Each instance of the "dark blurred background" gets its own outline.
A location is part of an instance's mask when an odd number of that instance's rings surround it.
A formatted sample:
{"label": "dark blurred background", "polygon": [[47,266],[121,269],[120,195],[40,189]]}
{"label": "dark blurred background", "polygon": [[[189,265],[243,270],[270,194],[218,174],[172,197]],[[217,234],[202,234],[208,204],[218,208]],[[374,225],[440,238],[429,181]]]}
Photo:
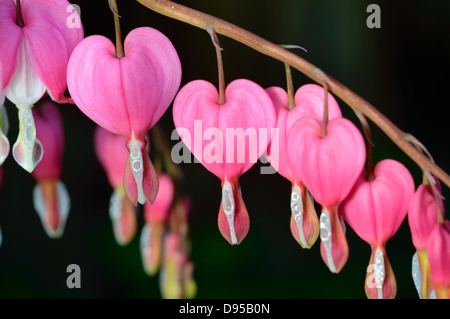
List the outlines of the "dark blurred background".
{"label": "dark blurred background", "polygon": [[[274,43],[300,45],[308,50],[297,53],[338,80],[374,105],[404,131],[411,133],[426,145],[438,164],[450,173],[449,101],[448,96],[450,61],[450,26],[448,22],[450,3],[446,1],[285,0],[281,1],[250,0],[204,1],[179,1],[188,6],[224,19],[255,33]],[[112,190],[94,153],[92,139],[95,125],[73,105],[60,105],[64,121],[66,142],[62,180],[70,193],[72,205],[64,236],[56,241],[48,238],[32,205],[33,178],[16,164],[11,154],[6,161],[0,196],[0,226],[3,232],[3,244],[0,250],[0,298],[160,298],[158,277],[148,277],[143,271],[139,249],[139,237],[143,219],[139,216],[139,232],[129,246],[121,247],[115,243],[108,214],[109,199]],[[180,164],[184,173],[183,190],[193,201],[190,223],[192,246],[191,258],[195,264],[194,276],[198,285],[197,298],[365,298],[364,282],[371,249],[348,226],[347,233],[350,250],[349,260],[340,274],[331,274],[321,259],[318,242],[309,250],[303,250],[292,237],[289,229],[290,211],[290,183],[279,175],[260,175],[259,163],[241,177],[242,192],[251,220],[250,232],[240,246],[230,246],[220,235],[217,225],[217,216],[221,198],[220,181],[199,164]],[[218,83],[214,49],[206,32],[152,12],[135,1],[118,0],[123,36],[138,26],[152,26],[167,35],[177,49],[183,68],[182,86],[195,78]],[[219,36],[223,54],[227,82],[240,78],[249,78],[264,87],[286,85],[283,64],[229,39]],[[388,242],[387,250],[398,284],[397,298],[417,298],[411,274],[411,259],[415,251],[406,219],[397,234]],[[85,35],[102,34],[114,40],[113,17],[106,0],[98,1],[79,0],[71,2],[80,5]],[[391,158],[404,162],[414,176],[417,186],[421,179],[421,171],[373,124],[374,161]],[[73,262],[81,267],[81,289],[67,289],[66,284],[66,267]],[[367,6],[376,2],[381,8],[381,29],[370,29],[366,26]],[[12,146],[18,133],[17,112],[8,101],[7,108],[11,128],[8,136]],[[170,108],[160,121],[168,137],[174,128]],[[294,70],[294,84],[296,88],[312,81]],[[342,101],[338,100],[345,116],[359,125],[353,113]],[[444,196],[449,196],[448,188],[443,186]]]}

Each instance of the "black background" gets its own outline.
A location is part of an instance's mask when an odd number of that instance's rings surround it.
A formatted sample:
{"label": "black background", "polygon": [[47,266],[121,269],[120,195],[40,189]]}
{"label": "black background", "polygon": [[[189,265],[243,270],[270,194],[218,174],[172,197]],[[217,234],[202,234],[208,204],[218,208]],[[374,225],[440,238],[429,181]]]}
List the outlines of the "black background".
{"label": "black background", "polygon": [[[438,164],[446,171],[450,171],[450,140],[448,120],[448,91],[450,63],[450,27],[448,20],[450,5],[447,1],[418,1],[294,0],[274,1],[252,0],[202,1],[179,1],[188,6],[224,19],[257,34],[274,43],[300,45],[309,51],[297,53],[335,78],[374,105],[404,131],[411,133],[426,145]],[[0,224],[3,234],[3,244],[0,250],[0,298],[160,298],[158,279],[146,276],[142,268],[139,250],[139,233],[128,247],[120,247],[115,243],[108,214],[108,206],[111,190],[105,175],[94,154],[92,138],[95,125],[73,105],[60,105],[64,121],[66,142],[62,180],[68,188],[73,203],[63,239],[53,240],[48,238],[32,205],[33,178],[16,164],[10,154],[4,165],[4,174],[0,196]],[[318,242],[308,251],[303,250],[291,236],[289,228],[290,211],[289,207],[290,183],[279,175],[260,175],[258,164],[241,177],[242,192],[251,220],[250,232],[240,246],[230,246],[221,236],[217,227],[217,215],[221,196],[219,180],[199,164],[181,164],[184,173],[183,190],[194,201],[191,216],[192,259],[195,264],[194,276],[198,285],[198,298],[365,298],[364,285],[365,272],[370,256],[370,247],[347,227],[350,255],[347,264],[339,275],[331,274],[321,259]],[[166,34],[177,49],[183,68],[182,85],[197,78],[218,83],[214,49],[206,32],[150,11],[135,1],[119,0],[123,36],[135,27],[151,26]],[[229,39],[220,36],[227,82],[240,78],[249,78],[264,87],[286,85],[283,64]],[[417,298],[411,275],[411,259],[414,252],[406,219],[399,231],[388,243],[387,252],[398,283],[398,298]],[[114,40],[113,17],[106,0],[98,1],[78,0],[86,36],[100,33]],[[393,158],[405,163],[419,185],[422,172],[382,132],[372,125],[375,145],[374,159]],[[66,286],[66,267],[73,262],[81,266],[82,289],[69,290]],[[370,29],[366,27],[367,7],[372,2],[381,6],[381,29]],[[17,112],[8,101],[7,107],[11,128],[8,136],[12,145],[18,133]],[[174,128],[170,108],[160,121],[168,137]],[[294,86],[298,88],[311,80],[294,71]],[[338,100],[344,115],[356,123],[356,117],[343,102]],[[444,196],[449,196],[448,188],[443,186]]]}

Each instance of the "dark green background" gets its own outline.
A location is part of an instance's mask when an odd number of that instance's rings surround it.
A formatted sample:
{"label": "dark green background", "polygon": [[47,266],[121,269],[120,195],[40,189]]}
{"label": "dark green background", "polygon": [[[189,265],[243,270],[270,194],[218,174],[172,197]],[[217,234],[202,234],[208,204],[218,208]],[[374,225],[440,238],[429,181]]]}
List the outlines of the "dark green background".
{"label": "dark green background", "polygon": [[[432,1],[292,0],[288,1],[238,0],[216,1],[196,0],[182,3],[239,25],[277,44],[297,44],[309,50],[296,52],[347,86],[373,104],[403,130],[412,133],[427,146],[438,164],[446,171],[450,171],[450,140],[448,123],[450,54],[449,1]],[[0,298],[160,298],[158,278],[150,278],[143,273],[139,249],[139,235],[125,248],[115,244],[108,214],[109,197],[112,191],[94,154],[92,139],[94,124],[73,105],[61,105],[66,134],[66,147],[62,180],[67,186],[73,203],[63,238],[54,241],[48,238],[32,205],[33,179],[9,156],[4,165],[4,177],[0,194],[0,226],[3,232],[3,244],[0,250]],[[197,298],[365,298],[363,286],[371,249],[350,228],[347,232],[350,249],[349,261],[340,274],[331,274],[321,259],[318,242],[308,251],[302,250],[290,234],[289,182],[278,175],[259,175],[259,164],[241,177],[242,192],[251,220],[250,232],[240,246],[230,246],[221,236],[217,227],[217,215],[221,196],[220,181],[199,164],[181,164],[184,173],[183,192],[194,200],[191,218],[192,259],[195,264],[195,276],[198,286]],[[154,13],[134,1],[118,1],[124,35],[135,27],[150,26],[159,29],[171,39],[179,54],[183,69],[182,85],[194,79],[204,79],[216,83],[217,74],[214,49],[206,32]],[[220,37],[227,81],[239,78],[249,78],[264,87],[286,85],[283,64],[224,37]],[[397,234],[388,243],[387,250],[398,284],[398,298],[417,298],[411,275],[411,258],[414,252],[406,219]],[[106,0],[98,1],[76,1],[81,6],[85,35],[101,34],[113,39],[113,19]],[[410,170],[418,184],[421,179],[421,171],[380,131],[373,126],[376,161],[389,157],[402,161]],[[366,8],[371,3],[379,3],[382,13],[382,29],[366,28]],[[82,289],[69,290],[66,286],[66,266],[72,263],[80,264]],[[17,114],[14,106],[8,103],[7,108],[11,125],[8,136],[12,145],[18,133]],[[170,108],[160,121],[168,137],[174,128]],[[311,81],[300,73],[294,71],[294,84],[296,88]],[[343,113],[357,124],[356,117],[343,102],[339,101]],[[448,188],[444,186],[444,197],[449,195]],[[139,216],[140,229],[143,222]]]}

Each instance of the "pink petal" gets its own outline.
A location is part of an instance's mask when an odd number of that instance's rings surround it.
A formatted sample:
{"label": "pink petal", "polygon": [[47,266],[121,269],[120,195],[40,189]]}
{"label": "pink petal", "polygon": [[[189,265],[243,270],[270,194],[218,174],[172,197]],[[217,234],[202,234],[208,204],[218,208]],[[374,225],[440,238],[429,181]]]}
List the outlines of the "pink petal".
{"label": "pink petal", "polygon": [[73,52],[68,65],[67,80],[70,93],[78,107],[90,118],[99,125],[115,133],[131,138],[133,133],[136,137],[142,137],[160,118],[169,106],[177,91],[181,80],[181,65],[173,45],[163,34],[152,28],[145,27],[132,30],[125,40],[125,57],[117,60],[113,43],[107,38],[100,36],[91,36],[80,42]]}
{"label": "pink petal", "polygon": [[371,244],[384,245],[397,231],[406,216],[410,199],[414,192],[414,182],[411,175],[404,165],[394,160],[386,159],[376,164],[374,172],[375,180],[371,181],[367,181],[365,172],[362,174],[349,195],[340,206],[340,212],[351,227],[362,239]]}
{"label": "pink petal", "polygon": [[[313,118],[322,123],[324,104],[324,91],[323,87],[313,84],[307,84],[299,88],[295,95],[295,101],[296,107],[291,110],[288,109],[289,102],[287,93],[284,89],[277,87],[272,87],[265,89],[272,100],[277,114],[277,128],[279,129],[278,142],[278,149],[274,148],[274,152],[278,151],[278,156],[276,156],[279,162],[274,165],[275,169],[283,176],[292,182],[296,180],[294,168],[291,163],[288,152],[287,136],[290,129],[297,119],[306,117]],[[340,109],[336,101],[332,95],[328,92],[328,105],[329,119],[342,117]]]}
{"label": "pink petal", "polygon": [[[426,250],[428,239],[435,226],[438,222],[438,217],[436,200],[433,194],[431,193],[426,185],[420,184],[415,193],[411,198],[408,213],[408,220],[411,232],[412,240],[415,247],[419,250]],[[441,214],[443,218],[444,209],[443,205],[441,205]]]}
{"label": "pink petal", "polygon": [[118,187],[120,188],[115,189],[111,197],[110,202],[109,209],[109,213],[112,223],[114,236],[118,244],[122,246],[128,245],[134,237],[137,229],[137,218],[134,206],[127,197],[124,192],[123,186]]}
{"label": "pink petal", "polygon": [[48,101],[37,107],[33,108],[33,114],[36,127],[36,137],[42,144],[45,151],[43,155],[42,159],[32,172],[33,177],[39,180],[44,178],[55,179],[59,179],[61,173],[64,145],[64,135],[63,122],[57,106],[52,101]]}
{"label": "pink petal", "polygon": [[144,216],[146,223],[151,224],[157,223],[157,222],[161,223],[165,221],[169,213],[172,204],[174,193],[174,186],[172,180],[169,175],[165,174],[161,174],[158,176],[159,184],[159,189],[155,201],[151,205],[148,201],[144,205]]}
{"label": "pink petal", "polygon": [[48,89],[49,93],[53,100],[63,103],[69,100],[63,95],[67,87],[66,80],[66,69],[69,58],[73,50],[77,44],[84,36],[83,28],[69,28],[67,22],[69,15],[67,9],[70,4],[67,0],[36,0],[32,1],[24,1],[22,5],[22,13],[25,25],[23,29],[23,34],[29,46],[33,66],[38,76]]}
{"label": "pink petal", "polygon": [[299,176],[310,191],[316,201],[322,205],[331,208],[343,200],[350,191],[363,168],[366,156],[364,141],[361,134],[351,121],[343,118],[334,118],[328,122],[328,133],[324,138],[320,138],[321,126],[319,122],[310,118],[303,118],[296,121],[289,131],[288,138],[290,159],[296,171],[296,176]]}
{"label": "pink petal", "polygon": [[115,189],[123,185],[123,179],[128,156],[128,151],[126,147],[126,140],[121,136],[113,133],[99,126],[95,129],[94,140],[94,146],[97,157],[105,171],[110,185]]}
{"label": "pink petal", "polygon": [[429,261],[432,281],[435,287],[436,292],[438,299],[446,299],[450,298],[450,271],[449,273],[450,265],[450,220],[445,220],[444,224],[437,224],[430,235],[427,250]]}
{"label": "pink petal", "polygon": [[[138,186],[131,167],[130,157],[128,156],[124,177],[124,181],[123,185],[126,193],[131,202],[136,206],[139,199],[139,188],[142,187],[143,194],[146,200],[150,201],[150,203],[153,203],[158,193],[159,186],[158,177],[156,173],[155,169],[146,151],[145,152],[145,146],[141,148],[142,158],[142,162],[141,164],[143,167],[142,185]],[[144,204],[144,201],[139,203]]]}
{"label": "pink petal", "polygon": [[0,51],[0,79],[1,91],[5,89],[8,85],[17,67],[17,54],[22,35],[22,29],[16,23],[16,7],[13,1],[2,1],[0,4],[0,43],[8,45],[2,45],[2,49]]}
{"label": "pink petal", "polygon": [[[224,198],[223,198],[219,209],[218,220],[218,224],[219,230],[223,237],[232,245],[239,245],[246,236],[249,230],[250,224],[249,216],[239,189],[240,188],[238,180],[233,180],[235,181],[231,181],[232,192],[234,201],[234,209],[233,213],[234,215],[233,230],[231,230],[230,223],[229,219],[224,210]],[[223,180],[222,184],[223,186],[224,182]]]}
{"label": "pink petal", "polygon": [[[271,129],[275,127],[276,117],[272,102],[266,92],[258,85],[248,80],[240,79],[232,82],[227,86],[225,94],[227,102],[223,105],[217,105],[218,95],[217,89],[210,83],[200,80],[191,82],[181,89],[174,102],[173,115],[175,126],[182,140],[198,160],[211,172],[222,179],[226,176],[233,177],[241,175],[251,168],[261,155],[265,152],[270,141]],[[239,136],[233,138],[233,132]],[[207,150],[213,146],[213,151]],[[247,132],[249,135],[243,139]]]}

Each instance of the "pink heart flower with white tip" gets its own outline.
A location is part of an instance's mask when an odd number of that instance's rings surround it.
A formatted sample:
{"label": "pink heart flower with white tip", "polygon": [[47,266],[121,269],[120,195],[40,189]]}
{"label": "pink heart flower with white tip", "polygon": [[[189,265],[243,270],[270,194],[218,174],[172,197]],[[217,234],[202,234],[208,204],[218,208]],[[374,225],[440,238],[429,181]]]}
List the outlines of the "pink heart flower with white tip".
{"label": "pink heart flower with white tip", "polygon": [[[219,91],[208,81],[199,80],[190,82],[181,89],[174,102],[173,111],[173,118],[178,134],[191,152],[202,165],[215,175],[221,179],[222,193],[222,201],[219,209],[218,222],[220,233],[232,245],[239,244],[247,235],[249,228],[249,216],[243,200],[238,178],[253,166],[256,162],[266,151],[271,139],[276,122],[276,116],[272,101],[265,91],[254,82],[244,79],[234,80],[226,87],[224,76],[221,49],[217,36],[212,26],[208,26],[206,30],[210,35],[216,50],[219,80]],[[204,139],[211,141],[208,145],[203,145]]]}
{"label": "pink heart flower with white tip", "polygon": [[158,176],[159,180],[159,192],[153,204],[146,202],[144,205],[144,214],[145,224],[142,230],[140,242],[141,255],[143,262],[144,269],[148,275],[152,276],[157,272],[160,266],[162,255],[163,236],[168,217],[172,207],[172,203],[174,196],[174,187],[173,182],[169,175],[165,174],[161,174]]}
{"label": "pink heart flower with white tip", "polygon": [[368,176],[366,170],[362,173],[351,192],[339,208],[345,220],[358,235],[371,246],[372,252],[367,273],[365,285],[365,291],[368,298],[375,299],[395,298],[397,287],[393,271],[386,254],[385,247],[387,242],[397,231],[406,216],[410,199],[414,193],[414,181],[408,170],[401,163],[387,158],[376,165],[372,177]]}
{"label": "pink heart flower with white tip", "polygon": [[[434,179],[426,185],[420,184],[410,201],[408,212],[408,220],[413,243],[417,251],[416,255],[412,258],[417,258],[420,272],[416,274],[416,278],[420,278],[420,283],[416,283],[420,297],[427,300],[432,295],[433,289],[431,278],[429,262],[427,252],[427,248],[430,235],[434,229],[439,219],[444,219],[444,207],[442,199],[440,198],[440,185],[438,180]],[[435,189],[439,194],[434,194],[432,183],[436,183]],[[437,202],[437,201],[439,201],[439,208]],[[439,196],[437,199],[435,195]]]}
{"label": "pink heart flower with white tip", "polygon": [[20,131],[19,136],[13,148],[14,159],[25,169],[31,173],[42,157],[42,146],[36,138],[36,131],[31,109],[35,103],[47,92],[55,102],[66,103],[72,101],[63,95],[66,89],[66,69],[71,52],[84,35],[82,26],[69,28],[67,24],[69,16],[67,9],[71,4],[65,0],[30,0],[24,1],[0,0],[0,43],[4,44],[0,52],[0,89],[7,98],[16,105],[19,111]]}
{"label": "pink heart flower with white tip", "polygon": [[344,266],[348,258],[348,246],[342,221],[337,209],[339,204],[345,199],[362,171],[366,157],[364,140],[361,134],[351,121],[343,118],[335,118],[328,121],[326,135],[322,138],[322,123],[312,118],[303,118],[296,121],[292,126],[288,133],[289,155],[297,175],[301,178],[317,202],[323,206],[320,221],[321,255],[331,272],[338,273]]}
{"label": "pink heart flower with white tip", "polygon": [[35,120],[37,131],[37,137],[42,143],[46,150],[44,155],[41,160],[32,173],[32,175],[38,182],[33,191],[33,200],[34,206],[41,220],[43,227],[50,238],[57,238],[62,236],[68,216],[70,208],[70,198],[67,189],[60,179],[62,167],[64,144],[64,137],[63,122],[56,104],[50,101],[47,101],[38,107],[33,109],[33,115]]}
{"label": "pink heart flower with white tip", "polygon": [[125,137],[129,154],[124,177],[124,185],[127,196],[135,204],[144,204],[146,200],[153,202],[158,191],[158,182],[155,170],[148,155],[145,151],[145,135],[157,122],[168,108],[178,90],[181,79],[181,65],[176,51],[169,39],[157,30],[148,27],[136,28],[129,33],[124,42],[124,57],[117,59],[115,46],[109,39],[97,35],[89,37],[80,42],[73,52],[68,65],[67,78],[69,91],[77,106],[92,120],[104,128],[114,133]]}
{"label": "pink heart flower with white tip", "polygon": [[437,298],[442,299],[450,299],[450,224],[450,220],[445,220],[443,224],[437,223],[430,235],[427,247],[427,253],[429,260],[431,277],[436,293]]}
{"label": "pink heart flower with white tip", "polygon": [[174,102],[173,111],[174,124],[180,137],[196,158],[208,170],[221,179],[222,183],[222,202],[220,206],[218,220],[219,229],[224,238],[231,244],[239,244],[247,234],[249,229],[249,218],[247,210],[243,201],[238,180],[241,175],[251,168],[266,150],[271,138],[271,132],[276,123],[276,116],[272,101],[265,91],[256,83],[243,79],[232,81],[225,89],[226,103],[218,104],[219,93],[212,83],[201,80],[190,82],[180,90]]}
{"label": "pink heart flower with white tip", "polygon": [[[279,174],[286,178],[292,183],[291,196],[291,231],[294,237],[303,248],[309,248],[313,245],[317,238],[319,233],[319,224],[318,217],[308,191],[292,165],[288,150],[289,146],[287,137],[290,129],[296,120],[309,117],[321,122],[323,117],[324,99],[324,89],[318,85],[312,84],[307,84],[299,88],[294,96],[295,104],[295,108],[289,109],[288,93],[283,89],[278,87],[271,87],[266,89],[273,102],[277,115],[277,135],[267,150],[271,155],[266,157]],[[328,93],[328,110],[330,119],[335,118],[342,117],[340,109],[336,101],[330,93]],[[276,146],[272,143],[278,143]]]}
{"label": "pink heart flower with white tip", "polygon": [[109,215],[112,222],[114,235],[118,244],[124,246],[131,242],[135,235],[137,228],[137,221],[135,209],[133,205],[126,195],[123,184],[123,178],[127,162],[128,152],[125,146],[123,137],[115,134],[101,127],[97,127],[94,136],[94,146],[97,157],[105,171],[109,182],[113,190],[110,200],[109,211]]}

